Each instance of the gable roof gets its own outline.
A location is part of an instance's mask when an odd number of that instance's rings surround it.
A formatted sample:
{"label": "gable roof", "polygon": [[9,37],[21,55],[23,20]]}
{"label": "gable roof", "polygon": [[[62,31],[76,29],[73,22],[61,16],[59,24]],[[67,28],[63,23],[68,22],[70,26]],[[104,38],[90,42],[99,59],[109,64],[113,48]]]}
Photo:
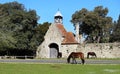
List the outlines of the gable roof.
{"label": "gable roof", "polygon": [[67,32],[62,24],[56,24],[56,25],[58,29],[61,33],[63,37],[65,36]]}
{"label": "gable roof", "polygon": [[63,38],[64,38],[62,42],[63,46],[65,44],[78,44],[78,42],[76,41],[74,36],[72,32],[67,32],[62,24],[56,24],[56,25],[58,29],[61,33]]}

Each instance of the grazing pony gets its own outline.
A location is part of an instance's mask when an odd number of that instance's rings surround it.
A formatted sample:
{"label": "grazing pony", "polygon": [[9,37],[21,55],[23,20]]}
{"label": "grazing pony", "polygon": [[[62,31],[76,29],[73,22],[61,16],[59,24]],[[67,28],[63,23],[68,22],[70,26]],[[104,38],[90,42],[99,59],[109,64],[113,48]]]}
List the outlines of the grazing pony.
{"label": "grazing pony", "polygon": [[84,55],[82,52],[73,52],[68,56],[67,61],[69,64],[70,62],[71,57],[72,58],[72,62],[73,64],[77,64],[77,62],[75,58],[80,58],[82,60],[82,64],[86,63],[85,62]]}
{"label": "grazing pony", "polygon": [[96,59],[97,57],[95,52],[88,52],[87,54],[87,58],[89,58],[89,54],[91,56],[94,56]]}

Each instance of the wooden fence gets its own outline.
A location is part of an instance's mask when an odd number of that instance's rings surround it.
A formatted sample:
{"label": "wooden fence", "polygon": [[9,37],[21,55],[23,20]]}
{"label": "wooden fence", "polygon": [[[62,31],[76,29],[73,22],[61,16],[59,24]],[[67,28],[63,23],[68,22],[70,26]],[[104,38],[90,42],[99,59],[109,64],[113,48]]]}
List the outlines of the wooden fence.
{"label": "wooden fence", "polygon": [[36,57],[34,56],[0,56],[0,59],[34,59]]}

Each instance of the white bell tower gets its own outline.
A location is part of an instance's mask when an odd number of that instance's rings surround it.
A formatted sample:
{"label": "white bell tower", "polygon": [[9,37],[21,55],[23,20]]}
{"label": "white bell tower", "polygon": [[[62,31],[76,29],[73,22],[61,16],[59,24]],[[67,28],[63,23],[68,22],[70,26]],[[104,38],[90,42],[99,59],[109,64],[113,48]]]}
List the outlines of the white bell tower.
{"label": "white bell tower", "polygon": [[58,10],[56,14],[54,16],[54,23],[58,23],[62,24],[63,22],[63,17],[60,11]]}

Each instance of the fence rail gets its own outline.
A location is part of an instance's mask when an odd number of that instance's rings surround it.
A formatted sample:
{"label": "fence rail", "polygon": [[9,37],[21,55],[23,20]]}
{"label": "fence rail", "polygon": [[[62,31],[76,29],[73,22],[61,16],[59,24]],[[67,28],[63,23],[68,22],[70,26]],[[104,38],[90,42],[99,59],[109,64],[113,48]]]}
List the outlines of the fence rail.
{"label": "fence rail", "polygon": [[34,56],[0,56],[0,59],[34,59],[36,57]]}

